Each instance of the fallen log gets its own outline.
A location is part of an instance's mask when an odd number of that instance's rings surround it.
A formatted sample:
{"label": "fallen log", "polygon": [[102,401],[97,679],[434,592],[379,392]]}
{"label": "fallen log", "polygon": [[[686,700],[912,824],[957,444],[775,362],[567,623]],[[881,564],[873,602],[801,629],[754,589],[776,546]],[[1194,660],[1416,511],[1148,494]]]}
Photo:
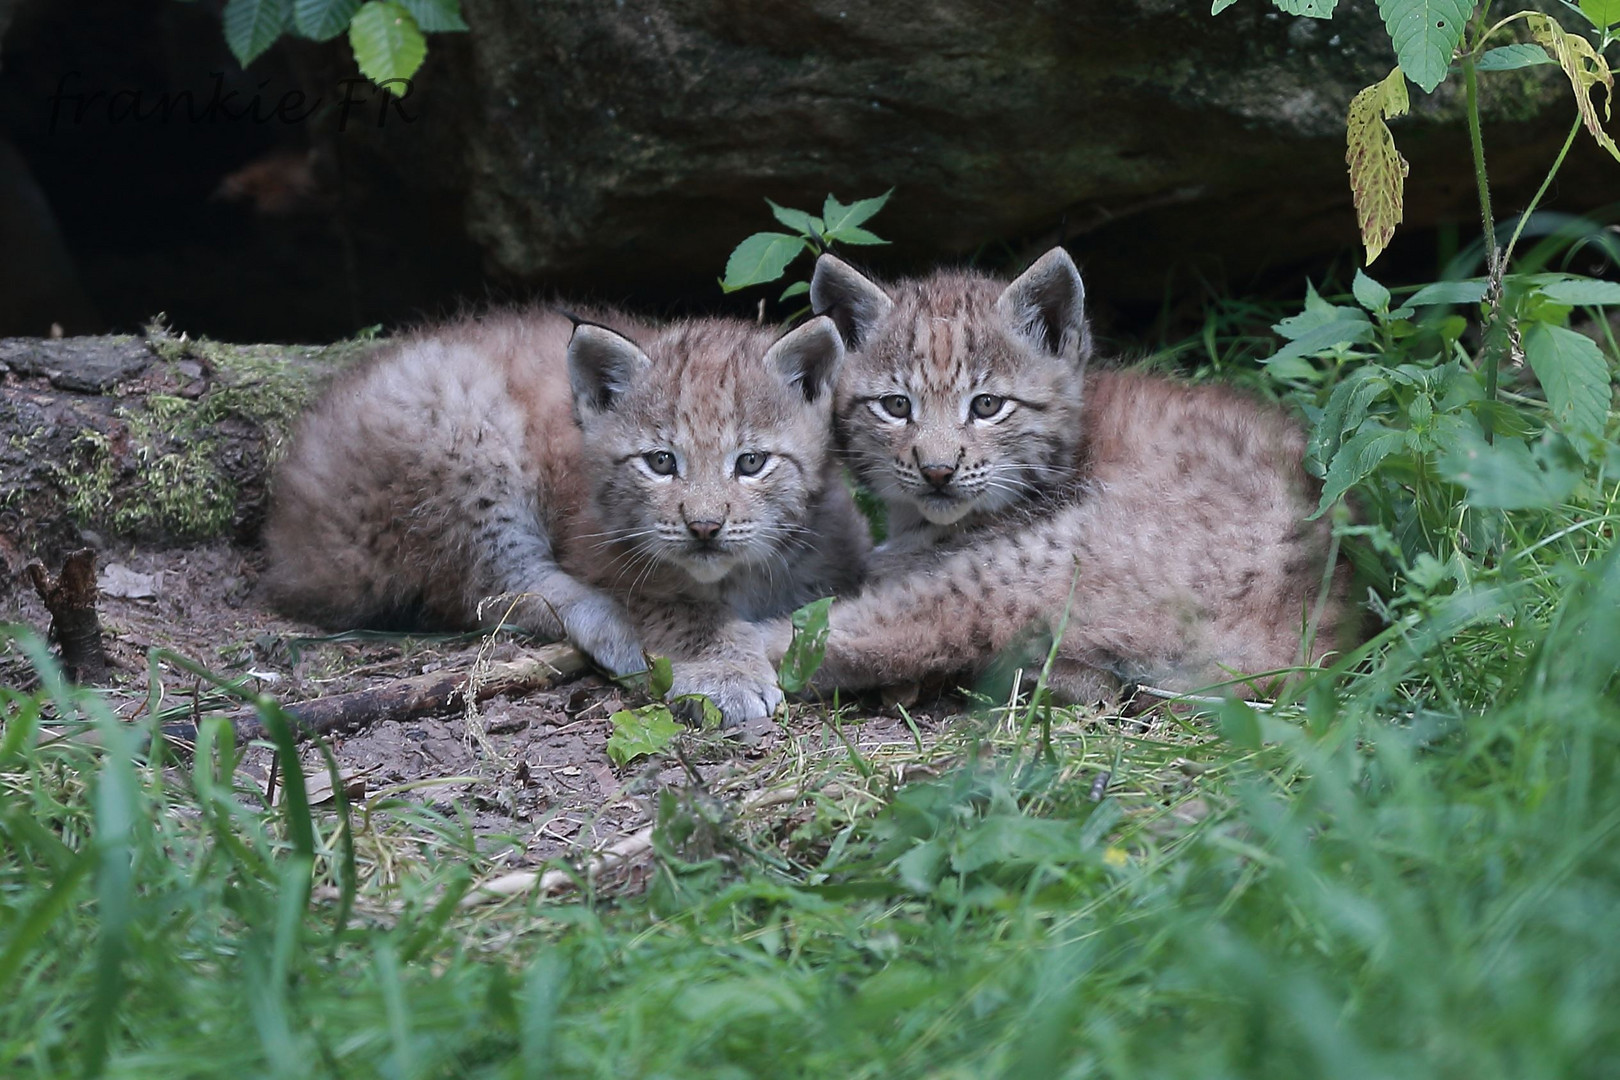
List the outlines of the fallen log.
{"label": "fallen log", "polygon": [[173,337],[156,326],[147,337],[113,336],[54,339],[0,339],[0,570],[0,601],[15,584],[18,572],[35,557],[53,566],[69,551],[114,538],[176,544],[224,536],[246,541],[255,537],[265,509],[268,473],[293,418],[329,376],[367,348],[364,342],[345,342],[323,348],[295,346],[235,346]]}

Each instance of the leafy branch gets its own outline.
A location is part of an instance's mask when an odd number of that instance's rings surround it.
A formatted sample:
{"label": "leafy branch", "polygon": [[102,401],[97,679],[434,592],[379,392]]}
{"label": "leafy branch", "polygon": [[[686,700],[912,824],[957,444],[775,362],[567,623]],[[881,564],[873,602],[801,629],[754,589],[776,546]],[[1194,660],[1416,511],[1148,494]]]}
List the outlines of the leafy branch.
{"label": "leafy branch", "polygon": [[[860,245],[879,245],[888,243],[863,227],[887,203],[893,189],[879,196],[845,205],[830,194],[826,197],[820,217],[802,210],[781,206],[767,199],[776,220],[793,232],[758,232],[746,238],[730,254],[720,286],[727,293],[781,279],[789,265],[802,253],[808,252],[813,258],[839,244]],[[780,296],[781,302],[809,292],[809,281],[799,281],[790,285]]]}
{"label": "leafy branch", "polygon": [[467,26],[460,14],[460,0],[238,0],[228,0],[222,15],[226,44],[244,68],[287,33],[319,42],[330,40],[346,31],[360,71],[379,86],[414,75],[426,57],[426,33],[466,31]]}

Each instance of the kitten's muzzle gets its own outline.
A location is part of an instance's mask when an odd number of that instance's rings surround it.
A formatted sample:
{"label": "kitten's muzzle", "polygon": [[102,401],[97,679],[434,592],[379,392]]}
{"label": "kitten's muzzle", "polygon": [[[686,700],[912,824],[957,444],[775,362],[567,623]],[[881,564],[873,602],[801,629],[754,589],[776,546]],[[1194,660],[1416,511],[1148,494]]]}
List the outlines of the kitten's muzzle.
{"label": "kitten's muzzle", "polygon": [[705,545],[712,544],[718,536],[724,524],[720,521],[708,520],[689,520],[685,522],[688,531],[694,539]]}
{"label": "kitten's muzzle", "polygon": [[925,464],[919,466],[919,471],[932,487],[941,491],[946,486],[954,475],[956,470],[954,465],[937,464]]}

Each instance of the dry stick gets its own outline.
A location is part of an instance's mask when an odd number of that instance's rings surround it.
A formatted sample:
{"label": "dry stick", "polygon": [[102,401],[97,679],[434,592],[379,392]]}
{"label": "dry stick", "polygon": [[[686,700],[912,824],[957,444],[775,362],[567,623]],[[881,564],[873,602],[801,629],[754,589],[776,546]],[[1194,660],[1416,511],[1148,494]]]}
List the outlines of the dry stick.
{"label": "dry stick", "polygon": [[[492,665],[474,679],[472,670],[439,671],[406,678],[375,688],[330,696],[284,707],[300,739],[342,730],[364,727],[386,720],[402,720],[445,711],[465,705],[467,687],[472,686],[472,698],[478,702],[502,693],[526,692],[545,688],[584,671],[589,664],[584,655],[567,643],[546,645],[524,658]],[[263,737],[266,733],[255,709],[239,709],[227,715],[239,741]],[[194,744],[198,726],[190,721],[163,725],[161,734],[172,740]]]}
{"label": "dry stick", "polygon": [[79,684],[98,684],[106,679],[108,668],[96,606],[97,594],[94,550],[83,548],[70,553],[65,559],[59,576],[53,577],[39,560],[31,561],[26,570],[51,616],[51,636],[61,648],[63,666],[69,679]]}

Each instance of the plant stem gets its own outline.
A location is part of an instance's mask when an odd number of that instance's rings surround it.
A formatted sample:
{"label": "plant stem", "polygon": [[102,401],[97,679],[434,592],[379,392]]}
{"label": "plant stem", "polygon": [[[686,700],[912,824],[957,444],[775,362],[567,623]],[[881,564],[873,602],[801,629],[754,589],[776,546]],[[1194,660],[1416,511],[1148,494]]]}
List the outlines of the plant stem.
{"label": "plant stem", "polygon": [[1469,51],[1462,54],[1462,66],[1465,79],[1466,108],[1477,188],[1487,253],[1487,271],[1493,278],[1498,276],[1499,258],[1484,152],[1478,98],[1478,84],[1475,58]]}
{"label": "plant stem", "polygon": [[1516,244],[1528,220],[1547,191],[1565,159],[1582,126],[1582,118],[1577,114],[1567,137],[1552,166],[1535,194],[1521,215],[1507,244],[1501,259],[1504,269],[1511,259]]}
{"label": "plant stem", "polygon": [[[1496,238],[1484,152],[1479,109],[1476,63],[1472,50],[1463,51],[1461,59],[1465,82],[1467,116],[1487,257],[1488,282],[1487,295],[1491,311],[1483,334],[1481,355],[1486,375],[1485,395],[1487,406],[1493,406],[1497,402],[1501,350],[1499,344],[1502,318],[1502,264]],[[1481,418],[1483,433],[1487,443],[1494,443],[1494,425],[1488,408]]]}

